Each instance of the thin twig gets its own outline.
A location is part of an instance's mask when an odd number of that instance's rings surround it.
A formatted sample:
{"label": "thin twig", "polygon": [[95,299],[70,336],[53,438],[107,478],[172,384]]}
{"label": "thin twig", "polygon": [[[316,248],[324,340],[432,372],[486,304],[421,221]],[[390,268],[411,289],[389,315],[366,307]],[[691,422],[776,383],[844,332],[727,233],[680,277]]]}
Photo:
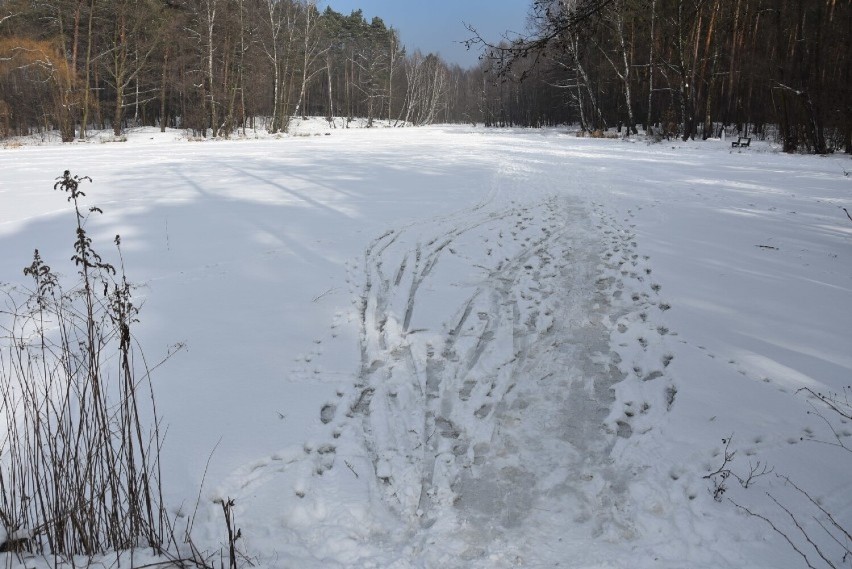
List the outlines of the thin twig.
{"label": "thin twig", "polygon": [[745,512],[749,515],[762,520],[766,523],[789,544],[792,549],[801,556],[809,569],[817,569],[812,564],[804,552],[801,551],[789,537],[786,533],[782,531],[768,518],[760,514],[754,512],[730,499],[728,500],[737,507]]}
{"label": "thin twig", "polygon": [[333,292],[338,289],[336,288],[338,287],[333,287],[312,299],[312,302],[316,302],[322,298]]}
{"label": "thin twig", "polygon": [[192,515],[188,521],[186,532],[187,538],[191,535],[197,513],[200,503],[204,485],[212,458],[215,452],[222,441],[221,436],[208,456],[198,493],[195,506]]}
{"label": "thin twig", "polygon": [[778,501],[773,495],[766,491],[766,495],[780,508],[787,514],[804,538],[813,548],[817,553],[832,569],[836,569],[836,566],[827,558],[818,545],[814,543],[807,532],[793,513],[785,506]]}

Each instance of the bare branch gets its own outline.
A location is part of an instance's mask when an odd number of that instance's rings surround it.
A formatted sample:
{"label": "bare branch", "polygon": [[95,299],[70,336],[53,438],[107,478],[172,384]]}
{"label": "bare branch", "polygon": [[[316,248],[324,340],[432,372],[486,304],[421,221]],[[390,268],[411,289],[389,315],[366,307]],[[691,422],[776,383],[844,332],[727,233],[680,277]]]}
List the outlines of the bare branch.
{"label": "bare branch", "polygon": [[616,0],[577,0],[568,4],[559,3],[555,6],[548,2],[534,2],[529,19],[535,24],[536,32],[526,35],[519,34],[514,39],[505,34],[501,43],[495,44],[483,38],[476,28],[468,23],[464,25],[473,36],[463,42],[469,50],[475,46],[481,46],[485,51],[481,58],[497,63],[500,75],[509,72],[514,62],[532,57],[533,61],[531,68],[535,68],[546,54],[566,37],[578,31],[580,26],[599,14],[607,7],[614,4]]}
{"label": "bare branch", "polygon": [[[807,492],[795,484],[789,477],[782,475],[776,475],[777,477],[782,479],[804,496],[827,517],[831,521],[832,525],[844,534],[849,542],[852,542],[852,534],[841,526],[832,515]],[[848,552],[849,547],[844,545]]]}
{"label": "bare branch", "polygon": [[807,542],[808,542],[822,559],[833,569],[837,569],[836,565],[829,560],[822,551],[820,547],[812,541],[812,539],[796,517],[787,507],[782,504],[771,494],[767,491],[766,495],[781,509],[786,513]]}
{"label": "bare branch", "polygon": [[[827,395],[814,391],[809,388],[801,388],[797,392],[806,392],[823,403],[827,409],[839,415],[840,420],[852,420],[852,405],[850,405],[848,394],[844,387],[844,397],[842,398],[837,394],[831,394]],[[852,453],[852,448],[849,447],[845,441],[842,433],[838,432],[833,422],[826,417],[823,409],[819,409],[812,401],[808,401],[813,411],[808,413],[812,413],[821,419],[833,434],[835,442],[824,441],[816,439],[810,438],[808,440],[831,446],[836,446]]]}
{"label": "bare branch", "polygon": [[1,25],[8,20],[9,20],[21,14],[17,13],[10,13],[6,15],[1,17],[0,18],[0,25]]}
{"label": "bare branch", "polygon": [[813,569],[817,569],[810,561],[805,553],[801,551],[785,532],[781,530],[768,518],[760,514],[754,512],[732,500],[729,499],[732,504],[749,515],[763,521],[767,524],[790,545],[793,550],[801,556],[808,568]]}

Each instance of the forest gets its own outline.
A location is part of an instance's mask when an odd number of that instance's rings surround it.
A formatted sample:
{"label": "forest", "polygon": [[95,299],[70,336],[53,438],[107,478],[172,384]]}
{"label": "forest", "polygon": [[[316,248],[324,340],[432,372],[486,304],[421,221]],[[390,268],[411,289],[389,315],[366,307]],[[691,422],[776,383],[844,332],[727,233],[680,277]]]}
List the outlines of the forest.
{"label": "forest", "polygon": [[852,152],[852,0],[532,0],[524,34],[487,39],[478,35],[475,22],[469,27],[469,47],[481,53],[479,64],[466,70],[435,55],[405,48],[399,32],[377,16],[368,22],[360,10],[347,15],[317,5],[316,0],[0,0],[0,138],[59,130],[63,141],[85,139],[89,130],[111,128],[118,137],[126,127],[141,125],[188,129],[200,136],[227,137],[256,128],[285,133],[291,116],[314,116],[383,119],[393,125],[423,125],[437,122],[534,127],[573,124],[589,134],[615,131],[626,137],[642,131],[655,137],[718,138],[722,131],[777,141],[786,152]]}

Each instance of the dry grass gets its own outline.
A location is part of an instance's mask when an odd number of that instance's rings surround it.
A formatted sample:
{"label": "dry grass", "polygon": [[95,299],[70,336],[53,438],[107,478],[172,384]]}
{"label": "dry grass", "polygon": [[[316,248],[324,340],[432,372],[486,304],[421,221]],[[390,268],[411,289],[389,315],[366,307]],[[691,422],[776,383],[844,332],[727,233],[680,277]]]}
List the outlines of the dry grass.
{"label": "dry grass", "polygon": [[[36,249],[32,264],[23,271],[33,279],[29,288],[4,287],[0,309],[0,413],[4,428],[0,445],[0,520],[7,535],[3,548],[64,556],[93,555],[107,551],[149,547],[160,553],[167,541],[169,522],[162,504],[159,454],[161,446],[154,396],[145,360],[134,343],[131,330],[139,315],[121,261],[117,270],[95,251],[84,227],[87,216],[100,210],[82,207],[81,183],[87,180],[65,174],[55,186],[69,195],[76,219],[74,249],[78,280],[66,290],[53,270],[43,262]],[[121,260],[120,239],[116,236],[115,244]]]}

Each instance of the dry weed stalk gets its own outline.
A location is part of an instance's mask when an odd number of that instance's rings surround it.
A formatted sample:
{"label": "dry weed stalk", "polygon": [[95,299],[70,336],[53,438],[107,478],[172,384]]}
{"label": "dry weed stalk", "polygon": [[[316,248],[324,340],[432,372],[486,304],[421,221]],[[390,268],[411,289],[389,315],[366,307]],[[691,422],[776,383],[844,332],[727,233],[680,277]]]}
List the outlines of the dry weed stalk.
{"label": "dry weed stalk", "polygon": [[87,217],[101,211],[97,208],[82,209],[81,183],[90,179],[71,175],[67,170],[54,187],[66,193],[76,216],[73,260],[80,280],[68,290],[63,288],[56,273],[44,263],[37,249],[24,273],[33,279],[32,289],[3,288],[4,306],[0,306],[0,413],[6,429],[0,440],[0,522],[7,532],[0,549],[29,551],[60,556],[91,555],[107,551],[149,547],[160,554],[169,540],[169,523],[161,496],[160,451],[162,442],[148,367],[130,332],[140,312],[132,297],[133,288],[125,276],[119,236],[114,240],[121,260],[118,271],[96,252],[86,231]]}

